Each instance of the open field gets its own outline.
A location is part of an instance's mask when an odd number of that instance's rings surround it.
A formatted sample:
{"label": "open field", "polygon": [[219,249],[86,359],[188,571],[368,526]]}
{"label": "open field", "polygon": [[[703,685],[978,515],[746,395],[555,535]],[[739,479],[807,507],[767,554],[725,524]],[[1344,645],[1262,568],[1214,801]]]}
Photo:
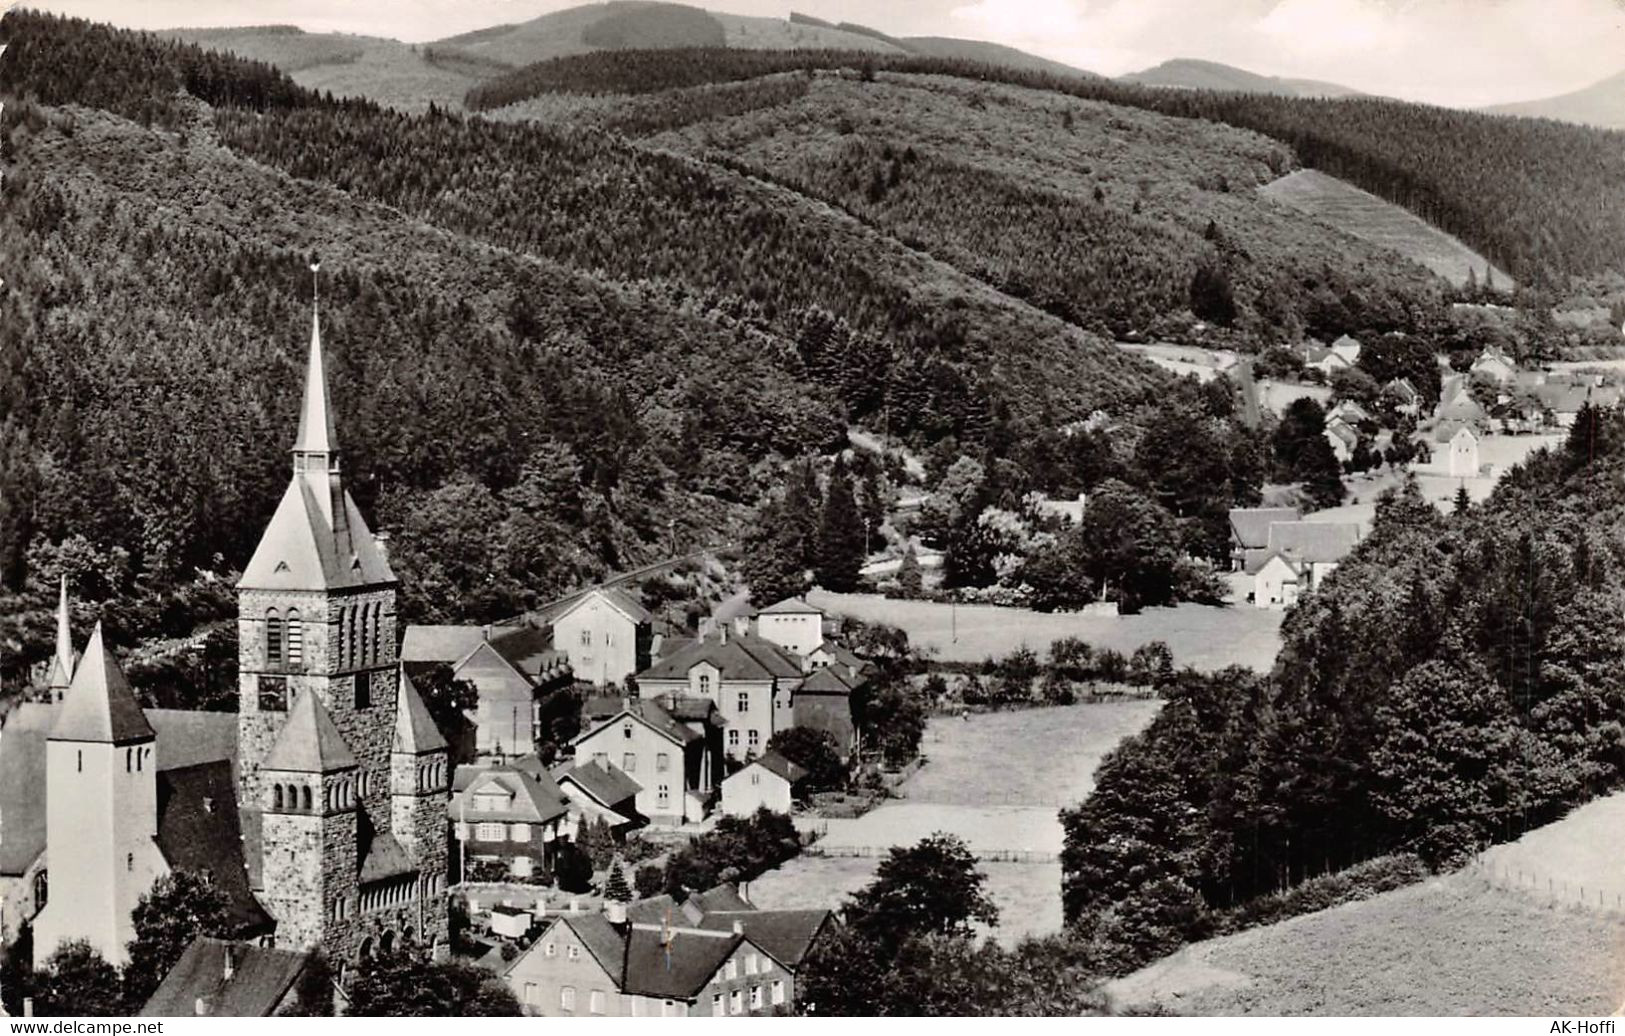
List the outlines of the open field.
{"label": "open field", "polygon": [[1310,398],[1325,407],[1331,399],[1331,390],[1325,386],[1267,379],[1262,379],[1257,382],[1260,406],[1277,414],[1282,414],[1292,402],[1300,398]]}
{"label": "open field", "polygon": [[1605,1015],[1616,1010],[1625,989],[1625,922],[1612,913],[1546,906],[1463,873],[1192,946],[1106,987],[1114,1008],[1154,1004],[1181,1015]]}
{"label": "open field", "polygon": [[1590,904],[1615,911],[1625,906],[1625,867],[1620,866],[1625,853],[1625,793],[1616,793],[1579,807],[1562,820],[1531,831],[1517,841],[1489,848],[1481,855],[1480,869],[1500,887],[1522,889],[1539,902]]}
{"label": "open field", "polygon": [[1107,616],[1072,613],[1047,613],[989,605],[953,605],[934,602],[893,600],[870,594],[834,594],[819,590],[809,593],[808,600],[828,613],[887,623],[905,629],[914,645],[933,651],[935,658],[948,661],[979,661],[989,656],[1002,657],[1023,644],[1042,654],[1055,639],[1077,635],[1097,648],[1113,648],[1127,654],[1146,642],[1161,639],[1169,644],[1177,665],[1211,671],[1238,664],[1267,672],[1279,651],[1281,613],[1249,608],[1227,608],[1190,604],[1151,609],[1133,616]]}
{"label": "open field", "polygon": [[[1057,804],[1077,802],[1093,788],[1093,774],[1101,758],[1122,740],[1147,724],[1160,706],[1155,700],[1081,705],[931,719],[921,748],[928,761],[900,787],[903,797],[856,819],[815,821],[828,829],[819,844],[826,848],[869,847],[878,850],[874,857],[802,855],[751,884],[752,900],[762,907],[833,907],[872,879],[884,847],[912,844],[940,830],[958,834],[975,850],[1059,854],[1063,841]],[[982,862],[990,894],[1002,912],[997,937],[1006,943],[1059,929],[1062,924],[1059,863],[1050,858],[1042,862]]]}
{"label": "open field", "polygon": [[[1407,211],[1346,182],[1316,170],[1297,170],[1258,189],[1260,194],[1320,220],[1355,237],[1403,255],[1457,285],[1465,284],[1470,270],[1481,282],[1490,263],[1457,239]],[[1513,281],[1503,270],[1495,269],[1495,284],[1506,289],[1513,286]]]}
{"label": "open field", "polygon": [[1191,374],[1203,381],[1211,380],[1224,370],[1238,362],[1237,354],[1227,350],[1214,350],[1172,343],[1157,342],[1148,344],[1118,343],[1120,348],[1137,354],[1160,367],[1180,376]]}

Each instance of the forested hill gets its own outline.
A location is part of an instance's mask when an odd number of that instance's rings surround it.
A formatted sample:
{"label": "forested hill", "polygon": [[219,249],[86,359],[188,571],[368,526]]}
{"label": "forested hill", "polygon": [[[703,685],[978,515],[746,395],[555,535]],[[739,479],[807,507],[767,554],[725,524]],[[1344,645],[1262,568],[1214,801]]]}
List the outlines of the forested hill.
{"label": "forested hill", "polygon": [[1284,649],[1269,679],[1236,670],[1213,681],[1187,680],[1145,732],[1124,744],[1101,768],[1092,797],[1066,816],[1065,897],[1069,919],[1132,933],[1144,959],[1206,934],[1212,912],[1381,854],[1416,853],[1432,865],[1451,866],[1486,844],[1509,839],[1625,782],[1625,681],[1618,663],[1620,619],[1625,603],[1625,415],[1587,408],[1561,448],[1539,453],[1503,481],[1489,502],[1447,519],[1412,488],[1380,504],[1372,533],[1321,589],[1298,602],[1283,625]]}
{"label": "forested hill", "polygon": [[[14,11],[2,21],[6,221],[0,368],[0,587],[34,593],[66,566],[90,595],[160,594],[200,568],[225,572],[242,562],[282,483],[308,325],[306,256],[321,253],[349,484],[395,539],[410,617],[492,618],[589,573],[664,549],[669,518],[685,542],[710,542],[775,479],[769,461],[831,446],[851,420],[884,421],[923,445],[948,437],[973,451],[993,436],[1018,440],[1101,408],[1121,412],[1153,397],[1167,376],[1110,345],[909,248],[858,220],[773,185],[672,154],[653,154],[608,135],[396,113],[310,94],[270,67],[79,22]],[[175,633],[188,629],[185,607],[161,621]]]}
{"label": "forested hill", "polygon": [[[1504,118],[1376,98],[1323,99],[1201,90],[1172,90],[922,56],[786,54],[741,56],[749,70],[721,55],[701,60],[715,81],[734,80],[780,68],[839,67],[910,74],[938,74],[1014,85],[1188,119],[1209,120],[1257,132],[1290,146],[1297,159],[1408,209],[1464,241],[1523,282],[1550,283],[1625,268],[1625,134],[1542,121]],[[469,96],[473,107],[494,108],[553,93],[604,91],[640,92],[663,61],[694,83],[693,57],[616,52],[538,63],[487,81]]]}

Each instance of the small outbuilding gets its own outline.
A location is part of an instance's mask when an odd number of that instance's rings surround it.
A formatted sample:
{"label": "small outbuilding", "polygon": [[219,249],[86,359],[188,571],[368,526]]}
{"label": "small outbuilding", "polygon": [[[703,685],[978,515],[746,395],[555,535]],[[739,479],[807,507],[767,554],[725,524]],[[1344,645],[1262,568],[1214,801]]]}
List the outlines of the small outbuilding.
{"label": "small outbuilding", "polygon": [[771,751],[751,761],[722,782],[722,811],[728,816],[749,816],[764,806],[774,812],[786,814],[790,812],[795,787],[806,777],[808,771],[775,752]]}

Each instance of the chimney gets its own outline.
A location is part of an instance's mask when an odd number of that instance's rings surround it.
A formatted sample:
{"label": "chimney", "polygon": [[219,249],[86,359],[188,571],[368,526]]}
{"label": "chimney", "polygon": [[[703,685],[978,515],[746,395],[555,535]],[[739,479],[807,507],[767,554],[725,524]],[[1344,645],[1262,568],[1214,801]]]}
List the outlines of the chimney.
{"label": "chimney", "polygon": [[569,903],[569,912],[572,914],[580,914],[580,902],[578,898],[572,897]]}
{"label": "chimney", "polygon": [[607,921],[613,925],[623,925],[627,921],[625,904],[620,902],[611,900],[604,903],[604,914]]}
{"label": "chimney", "polygon": [[223,966],[223,981],[229,982],[233,979],[235,972],[234,947],[229,944],[224,947]]}
{"label": "chimney", "polygon": [[22,1006],[23,1017],[28,1018],[33,1017],[34,1011],[34,997],[24,997]]}
{"label": "chimney", "polygon": [[212,1012],[208,1000],[204,997],[200,997],[195,998],[194,1007],[194,1014],[200,1017],[207,1016]]}
{"label": "chimney", "polygon": [[737,884],[737,892],[741,900],[748,904],[752,903],[750,895],[749,881],[742,881]]}
{"label": "chimney", "polygon": [[486,624],[482,626],[482,639],[488,642],[491,638],[492,628],[490,624]]}
{"label": "chimney", "polygon": [[728,640],[729,628],[729,624],[724,623],[719,626],[719,643],[726,645]]}
{"label": "chimney", "polygon": [[732,932],[736,935],[744,935],[744,926],[742,921],[736,918],[732,923]]}

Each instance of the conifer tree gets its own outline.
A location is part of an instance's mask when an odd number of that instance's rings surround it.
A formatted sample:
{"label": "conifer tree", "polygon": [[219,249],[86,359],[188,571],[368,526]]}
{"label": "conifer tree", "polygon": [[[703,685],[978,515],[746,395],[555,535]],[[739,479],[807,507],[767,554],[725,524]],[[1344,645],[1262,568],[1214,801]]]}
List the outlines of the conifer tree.
{"label": "conifer tree", "polygon": [[857,587],[863,560],[864,532],[851,481],[843,464],[838,461],[832,475],[822,514],[818,538],[818,562],[816,570],[818,583],[826,589],[837,592],[849,592]]}
{"label": "conifer tree", "polygon": [[605,887],[605,899],[616,902],[629,902],[633,897],[624,870],[621,859],[618,855],[611,863]]}

